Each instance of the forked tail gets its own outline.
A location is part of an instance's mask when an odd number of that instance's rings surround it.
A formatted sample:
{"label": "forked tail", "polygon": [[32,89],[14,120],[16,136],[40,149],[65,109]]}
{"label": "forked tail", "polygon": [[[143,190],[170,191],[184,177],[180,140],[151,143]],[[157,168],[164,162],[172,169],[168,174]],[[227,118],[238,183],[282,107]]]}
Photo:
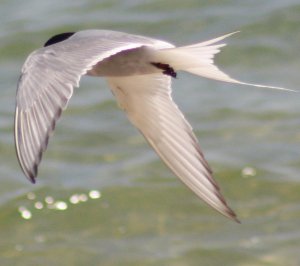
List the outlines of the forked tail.
{"label": "forked tail", "polygon": [[227,45],[224,43],[219,43],[220,41],[238,32],[233,32],[211,40],[191,45],[173,48],[163,49],[159,51],[159,56],[160,60],[169,64],[175,71],[180,70],[186,71],[200,76],[216,80],[245,85],[253,86],[262,88],[279,89],[277,90],[295,91],[286,88],[270,86],[242,82],[232,78],[220,70],[214,63],[214,55],[220,52],[220,48]]}

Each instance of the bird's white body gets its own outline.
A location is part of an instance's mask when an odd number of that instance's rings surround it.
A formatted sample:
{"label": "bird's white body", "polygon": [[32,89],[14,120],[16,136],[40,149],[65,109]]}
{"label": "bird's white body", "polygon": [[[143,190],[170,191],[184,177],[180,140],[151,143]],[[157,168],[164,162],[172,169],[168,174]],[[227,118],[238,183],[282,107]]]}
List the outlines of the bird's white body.
{"label": "bird's white body", "polygon": [[107,58],[100,62],[95,65],[92,69],[87,72],[87,75],[96,76],[104,76],[108,77],[119,76],[117,77],[123,76],[144,75],[146,74],[161,73],[160,69],[148,63],[151,62],[156,62],[157,58],[156,54],[156,50],[150,47],[140,47],[123,52]]}
{"label": "bird's white body", "polygon": [[[119,105],[126,113],[130,121],[143,134],[145,138],[165,163],[186,185],[208,204],[227,217],[238,221],[234,212],[230,209],[220,191],[219,187],[212,176],[212,172],[206,161],[191,127],[171,98],[171,78],[176,76],[176,72],[181,70],[205,77],[222,81],[262,87],[269,87],[240,82],[231,78],[220,70],[214,65],[213,58],[225,44],[217,43],[232,34],[230,34],[208,41],[188,46],[178,47],[166,42],[145,37],[118,32],[101,30],[88,30],[75,33],[67,33],[62,39],[54,37],[48,40],[46,46],[35,51],[29,56],[23,66],[16,97],[15,138],[17,154],[22,169],[27,177],[34,183],[37,175],[37,169],[48,143],[49,136],[53,132],[56,122],[72,95],[74,87],[78,87],[81,75],[101,76],[105,77]],[[271,87],[277,89],[283,88]]]}

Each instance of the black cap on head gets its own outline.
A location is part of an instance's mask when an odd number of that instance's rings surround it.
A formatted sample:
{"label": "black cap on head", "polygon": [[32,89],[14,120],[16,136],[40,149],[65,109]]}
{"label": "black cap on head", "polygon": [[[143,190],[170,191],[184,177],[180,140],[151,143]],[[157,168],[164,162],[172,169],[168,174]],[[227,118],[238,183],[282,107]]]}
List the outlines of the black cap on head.
{"label": "black cap on head", "polygon": [[61,42],[67,39],[72,36],[75,32],[65,32],[67,33],[63,33],[55,35],[48,40],[44,45],[44,47],[60,42]]}

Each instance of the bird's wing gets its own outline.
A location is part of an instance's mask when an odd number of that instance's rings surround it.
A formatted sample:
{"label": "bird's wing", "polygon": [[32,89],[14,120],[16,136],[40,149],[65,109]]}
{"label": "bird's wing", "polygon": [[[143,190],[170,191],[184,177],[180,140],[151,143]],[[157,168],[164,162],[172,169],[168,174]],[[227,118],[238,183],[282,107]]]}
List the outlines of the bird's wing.
{"label": "bird's wing", "polygon": [[129,119],[141,132],[152,147],[171,170],[194,192],[208,204],[224,215],[236,221],[238,221],[234,212],[230,209],[220,191],[219,187],[213,178],[212,172],[205,159],[191,127],[181,112],[171,98],[171,80],[169,76],[158,74],[153,74],[149,75],[141,75],[129,77],[113,77],[107,79],[112,91],[116,97],[120,107],[127,113]]}
{"label": "bird's wing", "polygon": [[68,102],[73,92],[73,87],[78,87],[80,78],[97,63],[108,57],[123,51],[140,47],[146,45],[154,47],[159,46],[173,47],[171,45],[163,42],[132,35],[126,35],[115,32],[89,31],[84,32],[63,42],[59,43],[37,50],[30,54],[23,66],[21,75],[18,84],[16,99],[15,122],[15,141],[17,156],[23,172],[33,183],[37,174],[37,170],[43,154],[47,146],[49,136],[54,129],[56,121],[60,117],[62,110],[66,108]]}

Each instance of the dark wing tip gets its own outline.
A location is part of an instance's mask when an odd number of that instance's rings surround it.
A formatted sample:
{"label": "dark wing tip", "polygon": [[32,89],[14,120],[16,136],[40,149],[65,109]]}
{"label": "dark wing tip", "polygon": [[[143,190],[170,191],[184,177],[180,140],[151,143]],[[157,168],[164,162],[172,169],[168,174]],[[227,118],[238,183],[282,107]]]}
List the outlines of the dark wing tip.
{"label": "dark wing tip", "polygon": [[241,222],[236,216],[234,220],[236,221],[234,222],[237,222],[239,224],[241,224]]}
{"label": "dark wing tip", "polygon": [[241,222],[238,218],[236,214],[231,208],[227,206],[227,210],[228,208],[227,213],[229,218],[238,223],[241,224]]}
{"label": "dark wing tip", "polygon": [[38,171],[38,165],[39,164],[35,163],[34,164],[32,167],[28,168],[23,168],[22,163],[21,165],[21,161],[19,161],[21,166],[21,168],[24,174],[30,182],[34,184],[36,183],[36,179]]}
{"label": "dark wing tip", "polygon": [[[33,166],[33,171],[29,177],[30,177],[30,181],[34,184],[36,183],[36,179],[38,171],[38,165],[36,162]],[[41,159],[41,156],[40,157]]]}
{"label": "dark wing tip", "polygon": [[37,183],[36,182],[36,176],[31,173],[28,175],[28,177],[29,181],[33,184]]}

